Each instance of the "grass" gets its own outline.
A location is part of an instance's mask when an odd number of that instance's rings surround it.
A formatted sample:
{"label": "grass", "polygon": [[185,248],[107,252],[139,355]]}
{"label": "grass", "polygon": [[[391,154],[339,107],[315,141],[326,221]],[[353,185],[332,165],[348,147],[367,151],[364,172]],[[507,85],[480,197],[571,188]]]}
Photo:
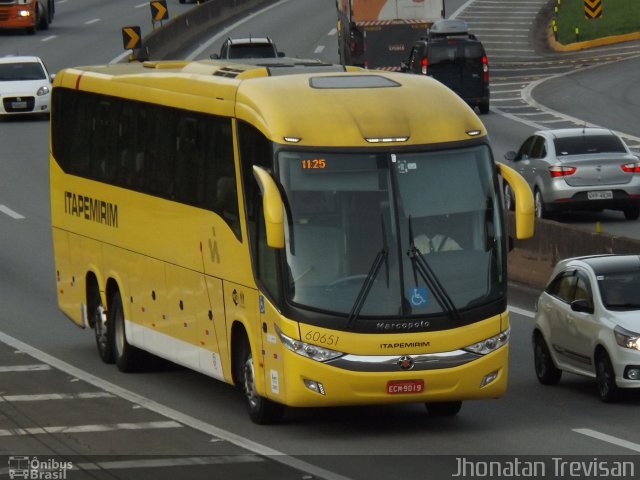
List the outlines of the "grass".
{"label": "grass", "polygon": [[[600,18],[594,19],[586,19],[583,0],[560,0],[557,17],[554,15],[557,27],[557,41],[562,44],[567,44],[610,36],[631,33],[640,31],[640,0],[602,0],[602,14]],[[575,26],[579,27],[579,35],[576,39]]]}

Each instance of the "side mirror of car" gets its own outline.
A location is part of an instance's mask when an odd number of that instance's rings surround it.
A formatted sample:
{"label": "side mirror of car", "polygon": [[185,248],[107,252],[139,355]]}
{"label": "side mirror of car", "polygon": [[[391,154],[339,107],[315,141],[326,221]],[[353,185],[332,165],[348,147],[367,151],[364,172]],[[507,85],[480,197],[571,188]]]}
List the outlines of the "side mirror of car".
{"label": "side mirror of car", "polygon": [[592,305],[588,301],[583,299],[578,299],[580,300],[575,300],[570,304],[572,311],[591,314],[594,313],[594,309]]}
{"label": "side mirror of car", "polygon": [[278,58],[282,58],[286,56],[285,53],[285,52],[280,51],[276,53]]}
{"label": "side mirror of car", "polygon": [[504,157],[506,160],[511,162],[515,160],[517,153],[514,151],[509,151],[504,154]]}
{"label": "side mirror of car", "polygon": [[213,59],[218,59],[220,58],[219,54],[215,53],[214,53],[210,55],[210,58]]}

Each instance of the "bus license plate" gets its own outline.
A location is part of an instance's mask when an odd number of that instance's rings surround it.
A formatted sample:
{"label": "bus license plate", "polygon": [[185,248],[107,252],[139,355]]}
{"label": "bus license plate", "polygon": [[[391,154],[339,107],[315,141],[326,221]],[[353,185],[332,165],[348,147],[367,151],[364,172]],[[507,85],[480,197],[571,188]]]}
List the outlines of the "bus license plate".
{"label": "bus license plate", "polygon": [[403,394],[422,393],[424,390],[424,380],[392,380],[387,382],[387,394]]}
{"label": "bus license plate", "polygon": [[590,200],[601,200],[612,199],[613,195],[612,191],[591,191],[587,193],[589,201]]}

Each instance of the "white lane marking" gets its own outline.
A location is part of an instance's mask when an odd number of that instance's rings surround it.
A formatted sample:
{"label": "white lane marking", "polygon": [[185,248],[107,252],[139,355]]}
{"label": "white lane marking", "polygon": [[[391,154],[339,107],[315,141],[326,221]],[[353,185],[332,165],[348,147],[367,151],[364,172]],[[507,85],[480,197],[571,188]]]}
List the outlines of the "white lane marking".
{"label": "white lane marking", "polygon": [[144,2],[146,3],[142,3],[134,6],[135,9],[137,9],[149,6],[149,2]]}
{"label": "white lane marking", "polygon": [[154,429],[177,428],[182,428],[183,425],[174,421],[163,421],[159,422],[125,423],[64,426],[36,427],[9,429],[0,429],[0,437],[15,436],[22,436],[42,434],[75,433],[85,433],[104,432],[122,430],[141,430]]}
{"label": "white lane marking", "polygon": [[103,462],[74,464],[74,467],[81,471],[98,470],[102,470],[109,471],[119,469],[148,468],[153,468],[186,466],[224,464],[247,463],[264,462],[265,459],[254,454],[249,455],[224,455],[208,457],[198,457],[155,459],[128,460]]}
{"label": "white lane marking", "polygon": [[131,402],[142,406],[147,409],[200,431],[223,439],[233,444],[262,456],[266,456],[279,463],[327,480],[352,480],[347,477],[330,471],[299,459],[231,432],[207,423],[111,383],[74,366],[4,333],[0,331],[0,342],[7,344],[15,349],[20,350],[45,363],[72,376],[80,379],[102,390],[106,391]]}
{"label": "white lane marking", "polygon": [[84,24],[86,25],[90,25],[101,21],[101,19],[97,18],[90,20],[85,22]]}
{"label": "white lane marking", "polygon": [[325,46],[321,45],[318,45],[314,51],[314,54],[320,54],[325,48]]}
{"label": "white lane marking", "polygon": [[18,365],[4,366],[0,366],[0,373],[21,372],[34,371],[38,371],[51,370],[51,366],[46,364],[36,364],[34,365]]}
{"label": "white lane marking", "polygon": [[581,429],[572,429],[574,432],[594,438],[602,441],[622,447],[636,452],[640,452],[640,444],[635,443],[606,434],[590,429],[583,428]]}
{"label": "white lane marking", "polygon": [[1,212],[15,219],[23,219],[26,218],[22,215],[12,210],[6,206],[4,205],[0,205],[0,212]]}
{"label": "white lane marking", "polygon": [[52,40],[56,38],[58,36],[56,35],[51,35],[46,37],[45,37],[41,39],[41,42],[47,42]]}
{"label": "white lane marking", "polygon": [[518,307],[508,305],[508,310],[514,313],[531,318],[535,318],[535,313],[531,311],[523,309]]}
{"label": "white lane marking", "polygon": [[331,28],[333,29],[329,31],[327,35],[329,36],[333,36],[337,34],[337,28],[333,27],[335,28]]}
{"label": "white lane marking", "polygon": [[115,396],[107,392],[85,392],[87,393],[67,394],[56,393],[46,394],[18,395],[0,395],[0,402],[28,402],[39,401],[62,400],[84,399],[107,398],[112,398]]}

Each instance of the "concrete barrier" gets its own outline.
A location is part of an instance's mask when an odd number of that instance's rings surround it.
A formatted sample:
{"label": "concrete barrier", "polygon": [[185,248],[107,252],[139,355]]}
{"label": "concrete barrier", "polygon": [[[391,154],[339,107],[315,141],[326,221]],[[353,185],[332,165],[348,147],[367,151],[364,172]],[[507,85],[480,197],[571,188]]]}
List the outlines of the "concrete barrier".
{"label": "concrete barrier", "polygon": [[[640,240],[600,233],[586,231],[582,229],[550,220],[540,220],[536,219],[534,238],[522,241],[516,241],[515,247],[508,255],[508,274],[510,280],[540,289],[544,288],[554,266],[561,259],[575,256],[612,253],[621,254],[640,254]],[[507,212],[507,221],[513,225],[513,213]]]}
{"label": "concrete barrier", "polygon": [[265,7],[276,2],[278,0],[209,0],[194,7],[182,15],[173,18],[147,35],[142,38],[142,47],[134,52],[134,58],[141,60],[162,60],[182,58],[185,45],[194,45],[199,39],[219,31],[224,24],[248,15],[250,11]]}

